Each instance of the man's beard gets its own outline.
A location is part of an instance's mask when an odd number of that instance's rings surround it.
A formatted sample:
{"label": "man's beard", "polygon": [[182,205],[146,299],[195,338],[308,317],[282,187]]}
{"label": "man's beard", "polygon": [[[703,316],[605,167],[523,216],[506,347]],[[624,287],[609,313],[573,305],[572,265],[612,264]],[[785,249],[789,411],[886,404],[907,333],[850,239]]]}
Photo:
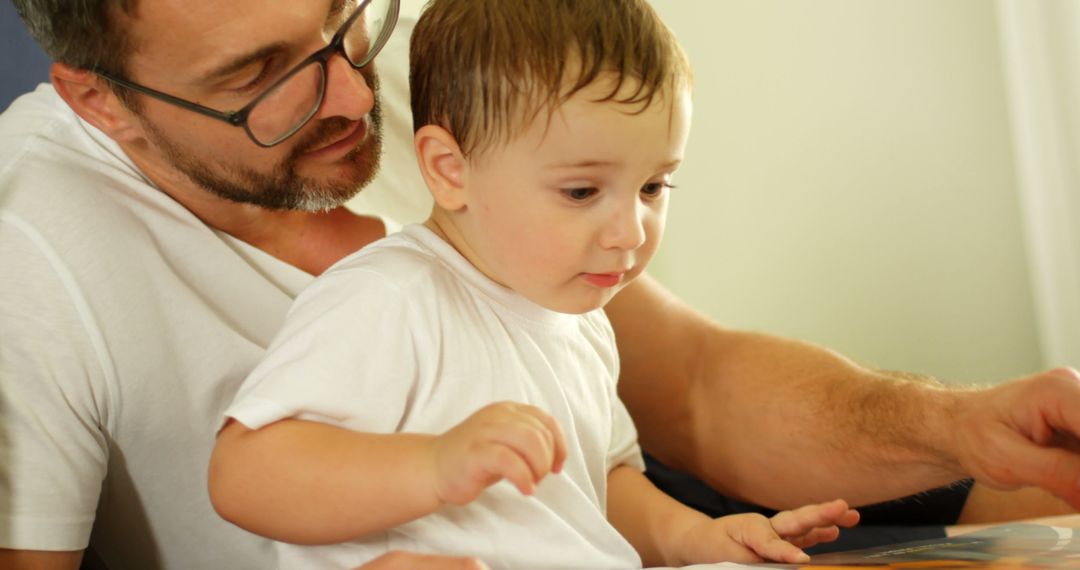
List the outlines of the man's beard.
{"label": "man's beard", "polygon": [[334,117],[322,120],[307,134],[271,172],[259,172],[247,166],[222,161],[217,163],[218,168],[212,168],[203,160],[174,142],[147,120],[143,122],[151,142],[161,149],[171,166],[210,193],[235,202],[256,205],[267,209],[318,212],[330,210],[342,205],[354,196],[373,179],[378,170],[382,147],[382,120],[376,75],[372,72],[363,74],[376,95],[373,108],[367,116],[366,132],[361,143],[340,160],[356,165],[356,176],[347,180],[317,181],[297,174],[297,162],[301,155],[338,138],[347,131],[356,127],[355,122],[343,117]]}

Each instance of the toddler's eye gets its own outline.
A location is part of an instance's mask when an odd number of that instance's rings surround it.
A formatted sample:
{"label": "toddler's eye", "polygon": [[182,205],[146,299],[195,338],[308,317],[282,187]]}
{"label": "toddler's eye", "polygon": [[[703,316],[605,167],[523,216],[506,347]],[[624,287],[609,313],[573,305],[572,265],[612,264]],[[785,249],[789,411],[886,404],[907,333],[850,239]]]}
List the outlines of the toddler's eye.
{"label": "toddler's eye", "polygon": [[584,201],[596,194],[597,190],[596,188],[571,188],[562,190],[563,194],[572,200],[577,201]]}
{"label": "toddler's eye", "polygon": [[650,198],[655,198],[661,196],[666,189],[676,188],[674,186],[665,182],[652,182],[654,183],[649,183],[642,187],[641,192],[644,195]]}

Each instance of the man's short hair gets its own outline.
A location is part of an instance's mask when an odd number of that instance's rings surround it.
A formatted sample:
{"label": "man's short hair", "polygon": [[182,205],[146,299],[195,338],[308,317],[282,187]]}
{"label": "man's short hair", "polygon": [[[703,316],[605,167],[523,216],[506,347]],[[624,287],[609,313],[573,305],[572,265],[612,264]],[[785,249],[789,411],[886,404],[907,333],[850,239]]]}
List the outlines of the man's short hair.
{"label": "man's short hair", "polygon": [[129,51],[129,33],[119,22],[119,15],[130,14],[135,0],[81,0],[77,1],[53,0],[13,0],[14,5],[24,24],[30,33],[54,61],[79,69],[100,69],[122,76]]}
{"label": "man's short hair", "polygon": [[691,81],[688,60],[672,33],[645,0],[432,0],[413,31],[410,54],[410,83],[414,130],[429,124],[443,126],[454,136],[465,155],[494,143],[511,139],[542,112],[551,111],[594,81],[610,77],[613,81],[610,94],[597,100],[624,103],[641,112],[656,99]]}

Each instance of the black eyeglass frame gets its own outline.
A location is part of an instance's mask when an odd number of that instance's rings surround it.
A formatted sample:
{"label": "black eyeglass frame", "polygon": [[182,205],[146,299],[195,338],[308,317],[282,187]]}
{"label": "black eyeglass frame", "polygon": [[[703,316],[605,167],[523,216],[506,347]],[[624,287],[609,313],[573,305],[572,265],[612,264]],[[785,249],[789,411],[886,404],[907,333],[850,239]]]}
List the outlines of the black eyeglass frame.
{"label": "black eyeglass frame", "polygon": [[[373,0],[361,0],[360,5],[335,33],[328,45],[306,58],[242,108],[235,111],[221,111],[135,83],[97,68],[91,70],[96,74],[113,83],[157,99],[225,122],[233,126],[242,127],[253,142],[260,147],[267,148],[277,145],[301,130],[320,109],[325,97],[328,72],[327,63],[335,53],[340,52],[353,69],[359,70],[371,63],[388,41],[396,25],[400,9],[400,0],[391,0],[387,15],[387,20],[374,44],[359,63],[350,60],[344,46],[346,33]],[[248,121],[251,110],[282,85],[307,67],[317,63],[322,67],[322,78],[317,101],[308,114],[293,129],[269,143],[260,142],[251,131]]]}

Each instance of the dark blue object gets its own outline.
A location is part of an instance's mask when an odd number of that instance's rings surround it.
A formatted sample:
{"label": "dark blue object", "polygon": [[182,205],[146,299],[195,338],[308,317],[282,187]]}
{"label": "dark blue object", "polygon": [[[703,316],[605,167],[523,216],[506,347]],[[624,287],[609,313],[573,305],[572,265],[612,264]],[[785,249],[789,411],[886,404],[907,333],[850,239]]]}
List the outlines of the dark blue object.
{"label": "dark blue object", "polygon": [[47,82],[50,60],[25,29],[12,3],[8,0],[0,0],[0,111],[6,108],[19,95],[33,90],[39,83]]}
{"label": "dark blue object", "polygon": [[[945,526],[956,524],[973,483],[970,479],[952,485],[896,500],[857,508],[861,515],[860,524],[853,529],[842,529],[838,540],[806,549],[812,555],[945,537]],[[776,511],[721,495],[693,476],[670,468],[646,454],[647,477],[660,489],[681,502],[712,517],[749,512],[772,516]]]}

